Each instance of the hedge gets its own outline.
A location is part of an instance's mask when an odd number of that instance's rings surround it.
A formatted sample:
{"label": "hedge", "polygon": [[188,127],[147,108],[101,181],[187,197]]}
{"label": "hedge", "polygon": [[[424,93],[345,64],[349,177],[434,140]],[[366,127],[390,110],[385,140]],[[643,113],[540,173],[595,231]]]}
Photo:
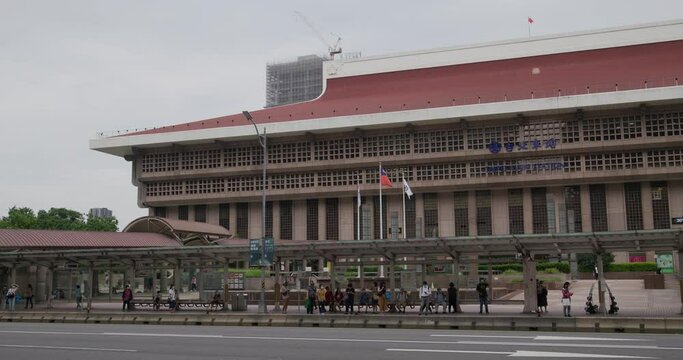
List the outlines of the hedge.
{"label": "hedge", "polygon": [[654,272],[658,269],[655,262],[638,262],[636,263],[613,263],[609,265],[607,271],[610,272]]}
{"label": "hedge", "polygon": [[[569,263],[565,262],[538,262],[536,266],[537,271],[543,271],[547,269],[553,268],[557,270],[562,273],[570,273],[570,268]],[[520,263],[509,263],[507,264],[498,264],[492,265],[492,269],[503,272],[507,270],[511,270],[519,272],[523,272],[523,265]],[[484,264],[479,266],[479,270],[487,270],[488,266]]]}

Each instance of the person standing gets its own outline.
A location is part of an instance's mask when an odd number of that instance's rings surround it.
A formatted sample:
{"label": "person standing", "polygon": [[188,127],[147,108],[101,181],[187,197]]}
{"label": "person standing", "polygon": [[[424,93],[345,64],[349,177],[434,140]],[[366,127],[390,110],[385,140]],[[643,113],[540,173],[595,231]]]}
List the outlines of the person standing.
{"label": "person standing", "polygon": [[197,290],[197,280],[195,276],[193,276],[191,280],[191,291],[196,292]]}
{"label": "person standing", "polygon": [[15,299],[18,287],[15,283],[8,289],[8,291],[6,295],[6,301],[8,301],[9,308],[8,308],[11,313],[15,310]]}
{"label": "person standing", "polygon": [[133,294],[130,285],[126,285],[125,289],[123,292],[122,297],[123,303],[123,307],[122,311],[126,311],[126,310],[130,311],[130,304],[133,298]]}
{"label": "person standing", "polygon": [[316,293],[318,304],[319,314],[323,316],[326,312],[326,307],[325,309],[326,304],[326,300],[325,295],[326,291],[323,285],[321,283]]}
{"label": "person standing", "polygon": [[307,291],[307,303],[306,307],[307,311],[307,314],[313,314],[314,306],[315,308],[316,298],[316,291],[315,286],[313,282],[310,282]]}
{"label": "person standing", "polygon": [[442,290],[441,288],[437,288],[437,290],[435,296],[435,313],[439,314],[438,313],[439,311],[439,307],[443,308],[442,309],[442,313],[445,314],[446,312],[446,298],[445,294]]}
{"label": "person standing", "polygon": [[453,313],[457,313],[457,288],[455,288],[454,282],[450,282],[447,290],[448,298],[448,312],[451,313],[451,308]]}
{"label": "person standing", "polygon": [[82,310],[82,291],[80,285],[81,284],[77,285],[76,286],[75,292],[76,302],[76,309],[78,310]]}
{"label": "person standing", "polygon": [[378,294],[379,306],[380,312],[384,313],[386,310],[387,304],[386,291],[386,287],[385,282],[382,281],[378,289]]}
{"label": "person standing", "polygon": [[328,285],[325,289],[325,303],[327,304],[329,312],[336,312],[334,302],[334,295],[332,291]]}
{"label": "person standing", "polygon": [[353,283],[348,283],[347,287],[345,291],[346,292],[345,309],[345,314],[353,314],[353,310],[355,297],[355,290],[352,284]]}
{"label": "person standing", "polygon": [[547,313],[548,312],[547,308],[548,304],[547,295],[548,297],[548,290],[543,281],[540,281],[539,284],[541,288],[541,293],[539,307],[539,311],[543,311]]}
{"label": "person standing", "polygon": [[177,303],[176,292],[173,284],[172,283],[169,287],[168,294],[168,300],[169,308],[170,310],[175,312],[176,310]]}
{"label": "person standing", "polygon": [[431,292],[428,285],[426,281],[423,281],[423,282],[422,286],[418,289],[421,302],[420,311],[419,310],[419,315],[426,315],[429,305],[429,303]]}
{"label": "person standing", "polygon": [[569,287],[570,283],[566,281],[563,285],[562,292],[562,297],[561,301],[563,306],[563,312],[565,317],[571,317],[570,313],[571,311],[571,297],[573,294],[573,292],[569,291]]}
{"label": "person standing", "polygon": [[487,314],[489,313],[488,304],[488,295],[487,288],[490,286],[486,282],[484,278],[481,278],[479,283],[478,285],[477,283],[476,290],[479,296],[479,300],[480,308],[479,314],[482,314],[484,307]]}
{"label": "person standing", "polygon": [[287,313],[287,309],[289,304],[289,294],[288,283],[286,280],[281,287],[280,291],[281,295],[282,303],[282,313],[285,314]]}
{"label": "person standing", "polygon": [[29,309],[28,308],[30,302],[30,307],[32,310],[34,305],[33,302],[33,289],[31,284],[28,284],[25,294],[26,300],[25,309]]}

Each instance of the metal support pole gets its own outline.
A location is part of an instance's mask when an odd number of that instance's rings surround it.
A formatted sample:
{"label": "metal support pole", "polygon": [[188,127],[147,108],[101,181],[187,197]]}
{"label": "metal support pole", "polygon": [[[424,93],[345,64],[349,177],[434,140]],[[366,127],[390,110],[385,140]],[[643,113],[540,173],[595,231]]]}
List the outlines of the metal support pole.
{"label": "metal support pole", "polygon": [[396,300],[396,296],[397,292],[396,293],[395,272],[395,261],[393,257],[390,261],[390,267],[388,273],[390,277],[389,280],[389,286],[391,293],[390,304],[392,305],[390,309],[395,309]]}
{"label": "metal support pole", "polygon": [[278,256],[274,264],[275,277],[274,296],[274,311],[277,312],[281,311],[280,306],[280,297],[281,297],[280,293],[281,281],[280,276],[281,260]]}
{"label": "metal support pole", "polygon": [[455,252],[453,260],[454,286],[456,290],[456,295],[455,312],[459,313],[462,312],[460,305],[460,297],[459,292],[460,288],[459,283],[459,253]]}
{"label": "metal support pole", "polygon": [[605,279],[604,274],[604,266],[603,262],[602,253],[598,253],[597,256],[597,262],[596,260],[598,271],[598,286],[599,304],[600,302],[599,309],[599,313],[606,315],[607,313],[607,305],[605,302],[604,283]]}
{"label": "metal support pole", "polygon": [[94,277],[96,276],[93,263],[91,262],[90,261],[88,268],[89,277],[88,292],[88,297],[87,310],[88,314],[91,311],[92,307],[92,299],[94,292],[93,293]]}

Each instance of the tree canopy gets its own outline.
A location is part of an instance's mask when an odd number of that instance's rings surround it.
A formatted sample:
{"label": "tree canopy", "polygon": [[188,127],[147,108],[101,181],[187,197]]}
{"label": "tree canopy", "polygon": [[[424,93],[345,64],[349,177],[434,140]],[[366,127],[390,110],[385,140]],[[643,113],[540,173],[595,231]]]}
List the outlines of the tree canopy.
{"label": "tree canopy", "polygon": [[57,230],[94,231],[100,231],[115,232],[118,228],[118,220],[114,217],[93,217],[80,213],[77,211],[64,208],[52,208],[48,210],[41,210],[36,214],[32,209],[24,207],[20,208],[15,206],[8,210],[8,215],[0,219],[0,228],[9,229],[34,229]]}

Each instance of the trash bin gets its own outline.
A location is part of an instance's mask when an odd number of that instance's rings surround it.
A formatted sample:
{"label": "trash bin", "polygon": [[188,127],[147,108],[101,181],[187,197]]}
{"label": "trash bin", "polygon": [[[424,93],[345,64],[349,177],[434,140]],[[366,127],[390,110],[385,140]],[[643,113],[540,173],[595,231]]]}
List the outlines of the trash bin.
{"label": "trash bin", "polygon": [[232,311],[246,311],[247,309],[247,298],[248,294],[244,293],[234,293],[232,294],[231,295],[231,305]]}

